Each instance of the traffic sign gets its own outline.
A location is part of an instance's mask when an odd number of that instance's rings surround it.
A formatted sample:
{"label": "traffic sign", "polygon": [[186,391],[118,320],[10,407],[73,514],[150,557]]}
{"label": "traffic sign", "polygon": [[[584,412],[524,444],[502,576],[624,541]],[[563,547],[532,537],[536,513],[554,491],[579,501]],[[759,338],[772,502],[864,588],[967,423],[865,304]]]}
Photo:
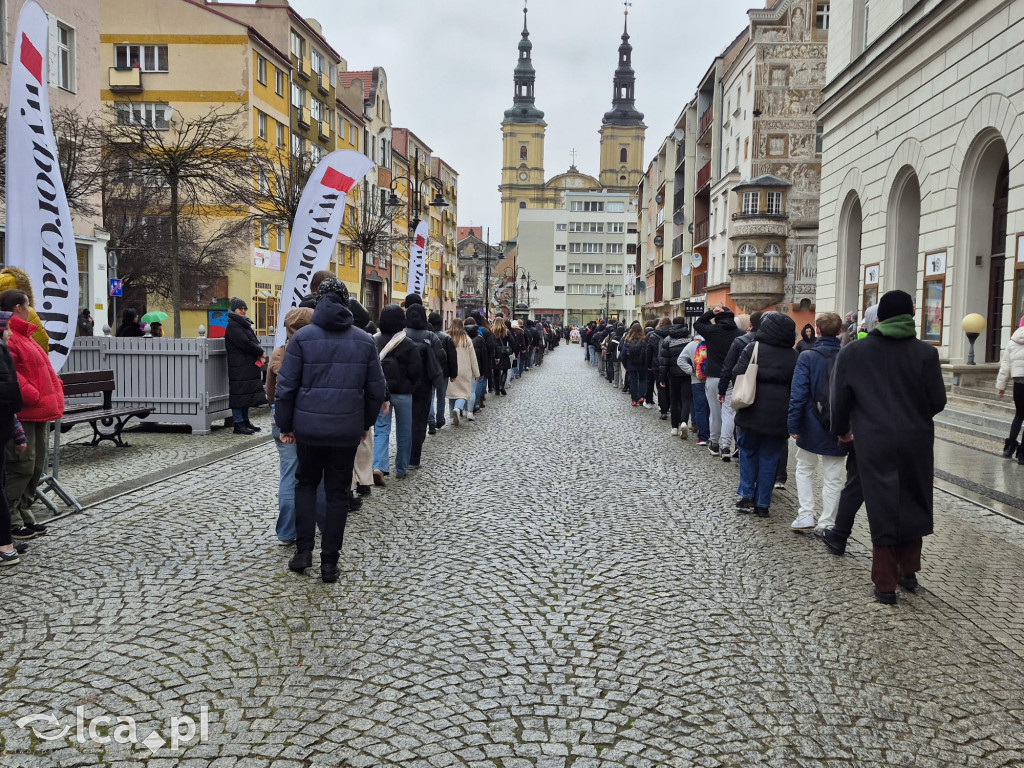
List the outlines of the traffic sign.
{"label": "traffic sign", "polygon": [[109,293],[110,297],[123,297],[123,280],[116,278],[109,278]]}

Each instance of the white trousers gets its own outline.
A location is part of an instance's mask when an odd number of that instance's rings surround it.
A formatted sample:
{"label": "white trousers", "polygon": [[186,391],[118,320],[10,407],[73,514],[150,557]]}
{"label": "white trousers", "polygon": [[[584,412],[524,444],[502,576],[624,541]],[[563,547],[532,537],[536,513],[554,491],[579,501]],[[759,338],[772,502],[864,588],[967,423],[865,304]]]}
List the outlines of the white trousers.
{"label": "white trousers", "polygon": [[821,515],[817,520],[817,526],[832,526],[835,522],[838,505],[843,482],[844,457],[820,455],[797,447],[796,458],[796,480],[799,505],[799,515],[809,514],[813,516],[815,510],[813,480],[819,459],[823,466],[822,507]]}

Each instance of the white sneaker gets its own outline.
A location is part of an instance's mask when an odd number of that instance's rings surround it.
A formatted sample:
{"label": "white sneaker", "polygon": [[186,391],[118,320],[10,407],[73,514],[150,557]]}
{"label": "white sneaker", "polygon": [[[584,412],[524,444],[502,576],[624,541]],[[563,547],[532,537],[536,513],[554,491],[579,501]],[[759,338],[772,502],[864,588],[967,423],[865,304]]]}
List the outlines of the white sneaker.
{"label": "white sneaker", "polygon": [[452,416],[452,421],[454,426],[457,427],[460,425],[461,417],[461,410],[457,408],[453,408],[451,416]]}
{"label": "white sneaker", "polygon": [[654,404],[645,402],[644,401],[643,406],[646,409],[651,409],[655,407]]}
{"label": "white sneaker", "polygon": [[685,422],[680,425],[679,430],[679,434],[682,440],[688,440],[690,430],[689,430],[688,426]]}
{"label": "white sneaker", "polygon": [[476,419],[471,411],[467,411],[465,415],[468,421],[473,421]]}
{"label": "white sneaker", "polygon": [[677,428],[672,428],[671,431],[671,435],[674,436],[678,436],[679,434],[679,429]]}
{"label": "white sneaker", "polygon": [[799,516],[791,525],[791,529],[796,531],[813,530],[816,526],[815,517],[811,514],[807,513]]}

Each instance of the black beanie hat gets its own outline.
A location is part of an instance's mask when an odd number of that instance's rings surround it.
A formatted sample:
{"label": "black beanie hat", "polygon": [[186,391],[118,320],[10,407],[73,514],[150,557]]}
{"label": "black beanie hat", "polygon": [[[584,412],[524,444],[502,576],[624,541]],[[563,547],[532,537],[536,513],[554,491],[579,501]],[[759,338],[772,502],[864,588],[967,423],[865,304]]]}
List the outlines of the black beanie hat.
{"label": "black beanie hat", "polygon": [[423,302],[422,298],[419,294],[413,293],[408,293],[403,306],[407,309],[413,305],[416,304],[423,306]]}
{"label": "black beanie hat", "polygon": [[348,303],[349,307],[353,314],[354,318],[354,325],[358,328],[365,330],[370,321],[370,314],[361,304],[358,300],[350,296]]}
{"label": "black beanie hat", "polygon": [[242,299],[237,297],[233,297],[230,301],[229,309],[232,313],[239,309],[248,309],[246,302]]}
{"label": "black beanie hat", "polygon": [[323,280],[318,287],[317,292],[317,302],[330,293],[334,293],[338,295],[344,305],[348,305],[349,299],[349,292],[347,286],[339,279],[335,277],[328,277]]}
{"label": "black beanie hat", "polygon": [[442,317],[440,313],[436,311],[432,311],[428,316],[428,322],[431,327],[436,331],[441,330],[442,326]]}
{"label": "black beanie hat", "polygon": [[396,304],[389,304],[382,309],[378,324],[380,329],[383,333],[394,334],[400,332],[405,328],[406,318],[406,314],[402,307]]}
{"label": "black beanie hat", "polygon": [[884,294],[879,302],[877,316],[878,321],[881,322],[902,315],[914,316],[914,305],[913,298],[907,293],[901,290],[895,289]]}

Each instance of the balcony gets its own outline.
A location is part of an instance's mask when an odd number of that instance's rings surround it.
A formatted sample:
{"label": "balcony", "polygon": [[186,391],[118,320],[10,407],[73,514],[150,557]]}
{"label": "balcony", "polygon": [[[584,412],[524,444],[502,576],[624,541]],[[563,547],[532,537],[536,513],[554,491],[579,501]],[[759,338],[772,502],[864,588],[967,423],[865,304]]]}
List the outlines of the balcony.
{"label": "balcony", "polygon": [[680,210],[684,206],[686,199],[685,190],[682,187],[674,192],[673,201],[673,212]]}
{"label": "balcony", "polygon": [[711,177],[711,162],[710,160],[698,171],[697,176],[696,187],[698,191],[710,183]]}
{"label": "balcony", "polygon": [[141,69],[137,67],[127,68],[110,67],[109,70],[109,87],[111,91],[118,93],[126,93],[141,92],[143,88],[141,74]]}
{"label": "balcony", "polygon": [[297,63],[298,64],[297,69],[299,76],[308,81],[310,79],[312,71],[311,63],[309,58],[304,57],[299,59]]}
{"label": "balcony", "polygon": [[750,221],[760,219],[764,219],[772,221],[786,221],[789,217],[788,213],[784,212],[771,213],[765,212],[760,212],[748,213],[738,212],[731,215],[732,221]]}
{"label": "balcony", "polygon": [[677,280],[672,283],[672,294],[671,298],[674,300],[681,298],[681,280]]}
{"label": "balcony", "polygon": [[311,126],[311,121],[309,108],[305,106],[295,108],[297,121],[300,126],[307,129]]}
{"label": "balcony", "polygon": [[783,260],[779,259],[761,260],[745,264],[738,262],[737,267],[729,272],[731,285],[730,294],[733,300],[746,312],[761,311],[780,303],[785,297],[785,282],[786,272]]}
{"label": "balcony", "polygon": [[685,142],[681,142],[677,145],[675,154],[676,168],[682,165],[685,161]]}
{"label": "balcony", "polygon": [[711,106],[702,113],[699,120],[698,137],[701,137],[710,128],[714,118],[714,113],[713,106]]}
{"label": "balcony", "polygon": [[330,84],[328,72],[319,72],[317,78],[318,89],[323,95],[328,95],[330,91]]}
{"label": "balcony", "polygon": [[699,296],[706,293],[708,278],[708,273],[706,270],[702,272],[694,274],[692,280],[693,286],[691,296]]}
{"label": "balcony", "polygon": [[325,139],[329,139],[331,135],[331,125],[330,121],[319,121],[319,134],[320,138]]}
{"label": "balcony", "polygon": [[694,223],[694,243],[699,243],[708,239],[710,222],[708,217]]}

